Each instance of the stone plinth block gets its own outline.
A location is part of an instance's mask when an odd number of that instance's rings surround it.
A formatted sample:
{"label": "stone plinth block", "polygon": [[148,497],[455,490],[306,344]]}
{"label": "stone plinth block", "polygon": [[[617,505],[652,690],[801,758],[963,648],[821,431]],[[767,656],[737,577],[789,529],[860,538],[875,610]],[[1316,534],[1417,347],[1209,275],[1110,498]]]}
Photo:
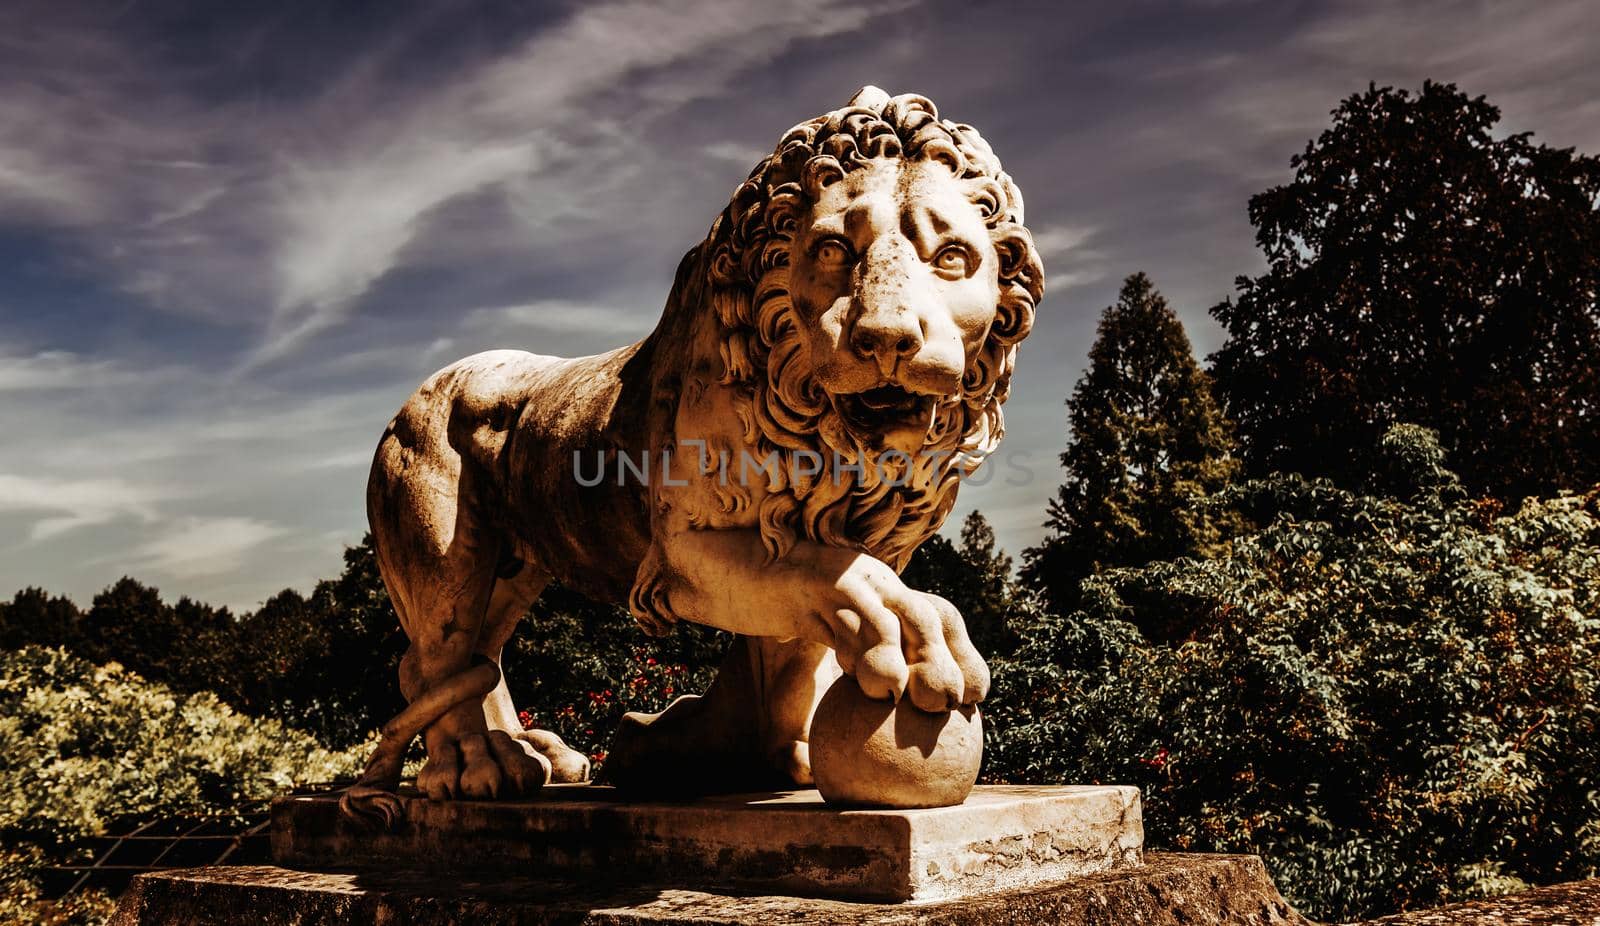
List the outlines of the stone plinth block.
{"label": "stone plinth block", "polygon": [[1125,786],[978,786],[961,806],[911,810],[853,810],[827,806],[814,790],[721,796],[681,803],[625,801],[608,786],[549,786],[533,801],[435,802],[403,794],[403,818],[392,832],[365,831],[340,816],[335,795],[285,797],[274,803],[271,826],[274,861],[288,869],[398,869],[570,879],[580,881],[613,880],[700,889],[728,889],[876,901],[925,901],[1029,887],[1142,862],[1143,829],[1138,789]]}
{"label": "stone plinth block", "polygon": [[1114,869],[1060,883],[930,903],[888,904],[750,894],[736,895],[638,885],[554,882],[514,878],[469,880],[427,872],[315,873],[272,867],[203,868],[140,875],[122,897],[114,926],[309,926],[313,924],[447,926],[776,926],[1172,926],[1311,926],[1284,902],[1256,856],[1150,854],[1147,864]]}

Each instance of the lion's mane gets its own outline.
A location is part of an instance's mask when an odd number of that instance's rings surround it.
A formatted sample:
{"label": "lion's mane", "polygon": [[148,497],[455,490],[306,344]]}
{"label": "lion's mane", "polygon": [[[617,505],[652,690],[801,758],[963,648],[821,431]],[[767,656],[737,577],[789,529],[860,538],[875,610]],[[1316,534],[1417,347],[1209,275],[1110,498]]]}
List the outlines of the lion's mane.
{"label": "lion's mane", "polygon": [[[734,388],[745,443],[761,460],[776,452],[780,465],[767,468],[765,486],[724,485],[716,490],[724,511],[757,505],[762,538],[773,558],[782,557],[800,536],[830,546],[860,549],[901,570],[917,547],[939,528],[953,505],[960,480],[971,474],[996,447],[1005,431],[1001,406],[1007,396],[1018,344],[1029,332],[1043,288],[1042,265],[1024,225],[1022,196],[983,138],[970,126],[940,119],[932,102],[918,95],[889,96],[868,88],[844,108],[794,126],[740,186],[686,266],[697,268],[678,295],[712,307],[719,330],[723,385]],[[987,339],[965,371],[959,393],[938,399],[932,427],[921,451],[910,456],[874,453],[852,438],[813,372],[788,287],[789,254],[797,223],[824,184],[877,159],[939,160],[972,185],[972,201],[981,211],[1000,261],[1000,299]],[[659,633],[674,618],[649,589],[635,588],[634,612]],[[821,473],[797,479],[796,454],[817,454],[824,462]]]}

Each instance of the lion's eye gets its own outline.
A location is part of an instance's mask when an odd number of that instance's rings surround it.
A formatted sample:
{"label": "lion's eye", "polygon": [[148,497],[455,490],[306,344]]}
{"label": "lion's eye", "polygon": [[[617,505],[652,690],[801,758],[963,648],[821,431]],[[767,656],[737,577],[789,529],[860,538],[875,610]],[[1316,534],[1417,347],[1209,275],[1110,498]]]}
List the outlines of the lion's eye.
{"label": "lion's eye", "polygon": [[841,267],[846,266],[853,262],[853,253],[846,243],[836,238],[828,238],[818,244],[814,253],[816,261],[824,266],[835,267]]}
{"label": "lion's eye", "polygon": [[971,255],[964,246],[952,244],[940,250],[935,256],[933,262],[936,269],[942,273],[954,277],[967,275],[971,260]]}

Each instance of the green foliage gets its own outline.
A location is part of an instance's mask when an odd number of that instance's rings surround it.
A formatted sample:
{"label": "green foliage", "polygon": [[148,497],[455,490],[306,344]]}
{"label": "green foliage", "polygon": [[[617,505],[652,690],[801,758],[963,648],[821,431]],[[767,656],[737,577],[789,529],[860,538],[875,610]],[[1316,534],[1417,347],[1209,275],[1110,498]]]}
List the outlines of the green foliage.
{"label": "green foliage", "polygon": [[250,799],[264,799],[297,782],[320,781],[360,771],[363,749],[340,754],[323,749],[307,735],[276,722],[243,716],[207,693],[185,695],[147,681],[115,664],[98,666],[64,651],[30,647],[0,655],[0,835],[56,846],[104,832],[107,825],[126,819],[180,812],[206,812]]}
{"label": "green foliage", "polygon": [[1527,133],[1495,137],[1499,110],[1448,85],[1426,83],[1419,94],[1377,87],[1349,98],[1333,113],[1333,126],[1292,160],[1294,180],[1251,198],[1249,212],[1269,268],[1261,277],[1238,279],[1238,295],[1211,310],[1228,331],[1228,341],[1213,359],[1218,388],[1254,472],[1293,471],[1347,483],[1361,474],[1355,460],[1392,422],[1411,421],[1439,429],[1468,490],[1510,501],[1600,482],[1600,228],[1600,159],[1534,144]]}
{"label": "green foliage", "polygon": [[[1494,502],[1470,501],[1443,467],[1436,437],[1424,428],[1396,428],[1366,460],[1372,488],[1362,492],[1288,474],[1250,481],[1221,493],[1211,501],[1250,518],[1224,555],[1112,570],[1085,582],[1080,609],[1066,617],[1032,609],[1016,656],[995,666],[987,776],[1008,781],[1129,782],[1144,789],[1151,842],[1181,849],[1261,852],[1287,895],[1313,917],[1349,919],[1506,889],[1517,880],[1540,882],[1595,876],[1600,858],[1600,492],[1531,502],[1505,517]],[[1193,630],[1182,645],[1153,644],[1136,629],[1154,616],[1174,617]]]}
{"label": "green foliage", "polygon": [[912,588],[939,595],[954,604],[961,613],[974,644],[986,658],[1010,652],[1016,644],[1016,630],[1008,624],[1018,590],[1012,576],[1012,558],[998,547],[993,528],[980,512],[972,511],[962,523],[960,548],[942,536],[936,534],[918,548],[902,574],[902,579]]}
{"label": "green foliage", "polygon": [[179,813],[228,815],[244,800],[263,800],[297,783],[317,782],[360,771],[369,743],[342,754],[322,749],[307,735],[273,721],[245,718],[207,693],[184,695],[145,680],[116,664],[97,666],[64,650],[29,647],[0,654],[0,922],[57,924],[101,922],[109,913],[109,900],[93,891],[52,902],[39,893],[38,872],[47,862],[69,859],[78,839],[103,834],[111,824]]}
{"label": "green foliage", "polygon": [[96,596],[89,612],[81,614],[71,602],[31,588],[18,592],[11,603],[0,605],[0,648],[13,649],[27,645],[64,646],[95,663],[115,661],[144,678],[183,693],[212,692],[237,709],[256,716],[272,718],[313,733],[319,741],[341,749],[362,741],[404,705],[395,681],[406,642],[378,572],[369,537],[345,551],[345,568],[339,578],[318,583],[309,598],[287,589],[244,618],[185,598],[169,605],[157,589],[125,577]]}
{"label": "green foliage", "polygon": [[39,882],[42,869],[49,865],[49,859],[38,847],[24,844],[19,846],[0,846],[0,922],[22,926],[98,926],[109,921],[115,905],[114,900],[98,890],[81,890],[59,899],[48,899],[41,890]]}
{"label": "green foliage", "polygon": [[184,597],[171,606],[162,600],[158,590],[125,577],[98,595],[81,623],[77,650],[93,662],[119,661],[129,669],[147,678],[174,682],[185,692],[208,688],[207,681],[221,678],[230,670],[228,641],[236,623],[228,609],[217,609]]}
{"label": "green foliage", "polygon": [[1140,565],[1158,559],[1210,551],[1215,546],[1227,512],[1202,510],[1194,502],[1230,482],[1236,471],[1229,426],[1212,400],[1209,379],[1196,363],[1183,325],[1146,275],[1138,273],[1126,278],[1117,303],[1104,310],[1087,367],[1068,402],[1072,438],[1061,458],[1068,476],[1049,508],[1049,535],[1039,546],[1026,551],[1022,579],[1059,611],[1075,606],[1080,581],[1103,568]]}
{"label": "green foliage", "polygon": [[658,712],[678,696],[702,692],[709,683],[730,639],[727,634],[695,625],[679,624],[667,638],[648,638],[624,608],[599,604],[557,585],[546,590],[507,647],[504,662],[509,690],[522,712],[524,725],[553,730],[575,749],[591,756],[598,774],[618,720],[627,711]]}

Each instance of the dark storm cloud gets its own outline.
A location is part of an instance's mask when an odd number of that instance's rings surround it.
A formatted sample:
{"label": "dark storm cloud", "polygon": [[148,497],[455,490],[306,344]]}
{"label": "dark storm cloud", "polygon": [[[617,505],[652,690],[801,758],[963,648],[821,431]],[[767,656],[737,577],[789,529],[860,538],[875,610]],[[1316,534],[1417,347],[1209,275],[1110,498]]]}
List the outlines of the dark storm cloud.
{"label": "dark storm cloud", "polygon": [[1008,451],[1027,455],[1034,482],[968,488],[961,504],[988,512],[1013,552],[1034,539],[1064,438],[1061,402],[1077,375],[1098,314],[1125,273],[1146,269],[1177,306],[1202,352],[1218,343],[1204,310],[1258,263],[1243,209],[1248,195],[1287,178],[1287,158],[1325,126],[1329,108],[1370,81],[1415,86],[1427,77],[1453,81],[1502,105],[1508,130],[1533,129],[1552,143],[1600,151],[1593,5],[1127,3],[1095,10],[1043,3],[768,3],[703,0],[670,4],[639,1],[602,4],[8,4],[0,15],[0,397],[0,586],[36,583],[84,597],[126,571],[217,601],[243,605],[337,569],[337,546],[360,536],[365,462],[382,423],[421,377],[456,356],[496,345],[575,354],[622,344],[649,331],[678,257],[700,237],[733,186],[791,123],[842,103],[861,83],[929,94],[948,116],[978,125],[1018,180],[1050,275],[1050,292],[1023,355],[1008,417]]}

